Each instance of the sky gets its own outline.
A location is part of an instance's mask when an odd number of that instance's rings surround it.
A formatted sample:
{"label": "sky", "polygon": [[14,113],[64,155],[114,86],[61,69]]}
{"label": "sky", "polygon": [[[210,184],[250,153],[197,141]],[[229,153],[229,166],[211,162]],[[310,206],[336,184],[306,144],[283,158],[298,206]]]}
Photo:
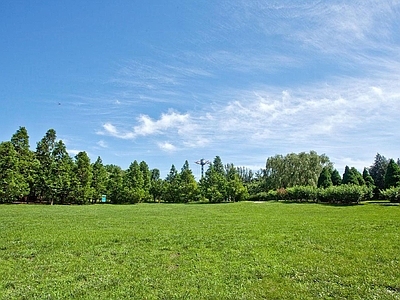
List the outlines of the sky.
{"label": "sky", "polygon": [[27,128],[32,150],[49,129],[55,129],[58,138],[64,141],[71,156],[85,150],[94,162],[99,155],[105,164],[114,164],[126,169],[134,160],[147,162],[150,168],[158,168],[165,177],[173,163],[179,170],[187,159],[196,177],[200,175],[200,167],[194,163],[202,158],[212,160],[218,155],[224,162],[257,170],[264,167],[267,158],[273,155],[314,151],[328,156],[341,174],[346,165],[361,169],[371,166],[377,153],[396,160],[400,155],[400,0],[309,1],[297,0],[248,0],[188,1],[184,0],[48,1],[15,1],[0,1],[0,119],[0,141],[8,141],[21,125]]}

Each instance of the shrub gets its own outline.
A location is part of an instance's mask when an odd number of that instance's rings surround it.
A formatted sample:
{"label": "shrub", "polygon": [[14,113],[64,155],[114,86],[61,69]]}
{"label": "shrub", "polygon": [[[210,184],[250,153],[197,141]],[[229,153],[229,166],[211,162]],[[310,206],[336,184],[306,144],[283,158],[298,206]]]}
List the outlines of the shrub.
{"label": "shrub", "polygon": [[277,192],[273,190],[271,190],[267,192],[260,192],[256,194],[252,195],[248,198],[251,201],[266,201],[277,200]]}
{"label": "shrub", "polygon": [[346,204],[357,203],[362,200],[366,198],[369,193],[369,189],[365,186],[361,186],[350,184],[345,184],[347,185],[333,186],[329,187],[325,189],[320,189],[318,192],[318,201],[322,202],[331,203],[339,203]]}
{"label": "shrub", "polygon": [[315,202],[317,199],[317,188],[310,186],[296,186],[289,188],[286,190],[287,194],[286,199],[292,201],[310,201]]}
{"label": "shrub", "polygon": [[400,187],[392,187],[385,190],[382,190],[380,191],[382,196],[386,199],[390,200],[390,202],[395,202],[399,203],[400,201]]}

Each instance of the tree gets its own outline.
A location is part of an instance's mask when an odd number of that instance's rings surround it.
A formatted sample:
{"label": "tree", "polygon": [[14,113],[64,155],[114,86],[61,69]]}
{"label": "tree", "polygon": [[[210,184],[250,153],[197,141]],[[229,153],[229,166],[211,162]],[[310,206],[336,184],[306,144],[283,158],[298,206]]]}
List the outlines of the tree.
{"label": "tree", "polygon": [[326,167],[325,166],[322,170],[318,179],[318,182],[317,187],[320,188],[327,188],[333,185],[331,177],[331,173],[330,168]]}
{"label": "tree", "polygon": [[163,192],[163,181],[160,177],[160,171],[157,169],[152,169],[151,172],[151,179],[150,190],[150,194],[152,197],[154,202],[158,202],[161,200]]}
{"label": "tree", "polygon": [[91,187],[93,173],[92,175],[92,165],[91,167],[90,159],[85,151],[80,151],[75,157],[75,171],[77,182],[75,189],[76,201],[79,204],[85,204],[92,200],[93,195],[93,191]]}
{"label": "tree", "polygon": [[123,190],[125,202],[132,203],[136,203],[141,202],[145,199],[144,183],[143,174],[139,164],[136,160],[130,164],[129,168],[125,172],[123,180]]}
{"label": "tree", "polygon": [[54,192],[52,187],[54,186],[52,171],[52,167],[54,163],[53,151],[56,143],[56,133],[54,129],[49,129],[44,136],[37,144],[35,155],[39,162],[39,166],[37,180],[35,186],[35,191],[41,200],[45,200],[49,202],[53,203]]}
{"label": "tree", "polygon": [[53,193],[51,198],[52,203],[57,202],[63,203],[68,200],[74,202],[74,188],[76,185],[76,175],[74,171],[74,163],[72,159],[67,152],[66,147],[62,140],[58,140],[60,141],[56,142],[54,148],[52,152],[52,162],[49,175],[51,184],[51,189]]}
{"label": "tree", "polygon": [[372,177],[377,188],[377,190],[381,190],[384,189],[385,185],[385,178],[386,170],[388,165],[388,161],[384,156],[377,153],[375,157],[375,160],[373,165],[369,168],[369,172]]}
{"label": "tree", "polygon": [[124,202],[123,193],[123,182],[124,172],[119,166],[113,165],[107,165],[105,166],[107,173],[107,181],[106,185],[107,191],[107,196],[111,203],[118,204],[122,203]]}
{"label": "tree", "polygon": [[169,174],[166,177],[163,186],[163,197],[164,201],[169,202],[177,202],[177,198],[179,194],[179,188],[180,190],[179,183],[180,185],[179,175],[175,166],[172,164]]}
{"label": "tree", "polygon": [[151,182],[151,172],[148,165],[145,161],[141,161],[139,165],[140,169],[141,173],[142,171],[143,183],[143,189],[144,193],[142,201],[149,201],[151,198],[150,192]]}
{"label": "tree", "polygon": [[279,155],[267,158],[266,167],[264,173],[265,186],[267,190],[297,186],[317,186],[319,176],[325,166],[331,167],[332,165],[327,156],[323,154],[319,156],[315,151],[311,151],[308,153],[302,152],[298,154],[292,153],[285,156]]}
{"label": "tree", "polygon": [[339,186],[342,182],[342,178],[339,173],[336,169],[335,169],[331,171],[331,179],[333,186]]}
{"label": "tree", "polygon": [[238,169],[234,167],[234,165],[229,163],[226,167],[227,189],[227,197],[228,201],[236,202],[239,201],[243,201],[247,199],[248,197],[248,191],[246,187],[244,185],[238,173]]}
{"label": "tree", "polygon": [[22,180],[29,185],[29,190],[27,195],[22,195],[26,197],[34,194],[34,185],[37,178],[37,174],[39,167],[39,161],[35,157],[34,153],[30,150],[28,133],[25,127],[20,127],[12,137],[11,141],[17,154],[18,173],[22,176],[20,180]]}
{"label": "tree", "polygon": [[219,156],[216,156],[213,162],[209,167],[205,174],[204,178],[201,179],[200,184],[202,195],[211,202],[221,202],[227,200],[227,181],[225,171],[221,160]]}
{"label": "tree", "polygon": [[361,174],[357,169],[353,167],[349,168],[347,165],[345,168],[345,171],[343,175],[342,183],[345,184],[353,184],[361,186],[365,184],[364,180]]}
{"label": "tree", "polygon": [[19,171],[18,159],[17,152],[11,142],[2,142],[0,145],[0,202],[11,202],[17,200],[23,196],[29,194],[29,185],[24,179],[22,175]]}
{"label": "tree", "polygon": [[385,188],[387,188],[396,187],[400,185],[400,168],[397,164],[393,159],[390,159],[387,166],[384,179],[384,184]]}
{"label": "tree", "polygon": [[91,187],[93,191],[93,201],[95,204],[97,200],[101,199],[102,195],[106,194],[107,178],[107,171],[102,162],[100,155],[92,166],[92,171],[93,175],[92,178]]}
{"label": "tree", "polygon": [[186,203],[192,201],[196,201],[198,198],[198,188],[197,183],[191,170],[188,161],[186,160],[183,166],[179,175],[179,193],[177,196],[177,201]]}
{"label": "tree", "polygon": [[365,183],[369,189],[373,190],[375,188],[375,184],[374,181],[367,168],[364,168],[363,173],[363,178],[365,182]]}

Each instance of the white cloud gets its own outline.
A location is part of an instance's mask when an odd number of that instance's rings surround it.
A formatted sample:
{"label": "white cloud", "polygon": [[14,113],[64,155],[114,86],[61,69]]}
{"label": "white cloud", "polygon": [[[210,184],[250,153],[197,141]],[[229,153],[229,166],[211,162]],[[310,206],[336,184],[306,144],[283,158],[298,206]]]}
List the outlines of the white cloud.
{"label": "white cloud", "polygon": [[160,119],[155,121],[146,115],[141,115],[138,119],[140,125],[134,127],[134,131],[135,135],[143,135],[143,136],[155,134],[160,134],[170,129],[175,129],[179,130],[190,122],[190,114],[180,114],[172,111],[165,114],[162,114]]}
{"label": "white cloud", "polygon": [[169,142],[161,142],[163,143],[158,143],[159,148],[164,151],[167,152],[175,152],[177,149],[174,145]]}
{"label": "white cloud", "polygon": [[101,147],[102,148],[108,148],[108,144],[103,140],[101,140],[97,142],[97,145]]}

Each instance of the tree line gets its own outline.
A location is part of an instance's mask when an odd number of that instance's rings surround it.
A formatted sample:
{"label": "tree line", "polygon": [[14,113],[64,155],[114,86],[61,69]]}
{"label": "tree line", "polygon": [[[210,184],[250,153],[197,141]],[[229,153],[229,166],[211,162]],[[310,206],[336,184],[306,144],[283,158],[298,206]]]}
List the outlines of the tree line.
{"label": "tree line", "polygon": [[28,132],[25,127],[20,127],[11,138],[11,141],[0,142],[0,203],[17,202],[36,202],[54,204],[83,204],[99,202],[105,194],[108,202],[117,204],[147,202],[173,202],[184,203],[197,201],[220,202],[233,202],[247,200],[284,200],[353,203],[361,200],[384,197],[393,201],[399,201],[400,193],[400,161],[386,158],[378,153],[372,166],[360,173],[356,168],[346,166],[342,177],[325,154],[319,155],[314,151],[273,156],[267,159],[265,168],[254,172],[246,167],[237,167],[232,164],[223,164],[220,157],[216,156],[200,180],[197,182],[186,160],[179,171],[173,164],[165,179],[161,179],[159,169],[150,169],[146,162],[133,161],[126,171],[116,165],[104,165],[99,156],[93,164],[85,151],[80,152],[74,157],[69,156],[64,141],[57,139],[55,129],[49,129],[41,140],[37,144],[34,152],[30,149]]}

